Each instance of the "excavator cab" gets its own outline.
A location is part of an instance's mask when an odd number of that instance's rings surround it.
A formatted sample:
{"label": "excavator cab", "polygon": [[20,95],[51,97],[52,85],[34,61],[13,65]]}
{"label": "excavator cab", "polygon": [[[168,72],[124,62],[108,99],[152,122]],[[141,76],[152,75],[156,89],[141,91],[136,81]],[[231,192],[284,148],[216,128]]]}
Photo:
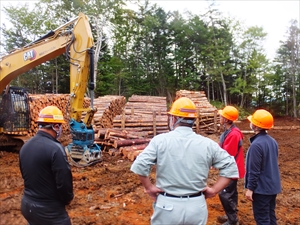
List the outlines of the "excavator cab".
{"label": "excavator cab", "polygon": [[[29,98],[27,90],[23,88],[14,87],[10,87],[3,91],[0,97],[0,148],[9,149],[18,151],[21,147],[29,138],[26,136],[22,135],[24,130],[24,135],[28,131],[31,122],[30,119]],[[4,134],[10,134],[8,136]]]}
{"label": "excavator cab", "polygon": [[30,124],[30,120],[29,99],[27,89],[15,87],[11,87],[7,89],[9,90],[4,90],[1,96],[0,105],[0,129],[3,129],[3,132],[11,132],[11,133],[15,132],[28,131]]}

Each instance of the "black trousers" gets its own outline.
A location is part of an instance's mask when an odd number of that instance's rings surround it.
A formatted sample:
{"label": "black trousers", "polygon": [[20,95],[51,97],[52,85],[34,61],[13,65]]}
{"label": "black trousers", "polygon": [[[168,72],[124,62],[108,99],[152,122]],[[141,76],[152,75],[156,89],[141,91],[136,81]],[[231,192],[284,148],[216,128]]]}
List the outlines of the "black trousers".
{"label": "black trousers", "polygon": [[257,225],[277,225],[277,221],[275,213],[276,201],[276,196],[278,195],[264,195],[253,193],[252,199],[253,198],[252,206],[255,220]]}
{"label": "black trousers", "polygon": [[22,214],[29,224],[30,225],[71,225],[71,222],[67,212],[65,209],[65,206],[58,203],[50,203],[52,204],[47,203],[43,203],[34,201],[30,199],[25,196],[22,197],[21,206],[21,210]]}
{"label": "black trousers", "polygon": [[237,207],[238,203],[238,199],[237,184],[238,180],[236,179],[232,180],[231,180],[229,184],[223,190],[219,192],[219,198],[221,202],[225,212],[228,218],[228,222],[231,224],[235,224],[238,220],[237,214],[238,210]]}

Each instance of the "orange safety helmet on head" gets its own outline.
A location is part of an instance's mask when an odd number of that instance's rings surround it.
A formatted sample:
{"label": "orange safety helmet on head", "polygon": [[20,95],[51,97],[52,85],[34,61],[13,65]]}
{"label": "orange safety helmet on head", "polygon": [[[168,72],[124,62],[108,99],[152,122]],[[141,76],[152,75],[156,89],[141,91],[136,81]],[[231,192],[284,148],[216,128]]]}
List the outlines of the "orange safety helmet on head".
{"label": "orange safety helmet on head", "polygon": [[63,115],[60,109],[55,106],[47,106],[40,111],[39,116],[36,122],[49,123],[65,123],[63,116]]}
{"label": "orange safety helmet on head", "polygon": [[187,118],[195,118],[197,117],[196,108],[195,104],[189,98],[185,97],[181,97],[174,102],[168,114],[180,117]]}
{"label": "orange safety helmet on head", "polygon": [[223,117],[231,121],[234,121],[238,119],[239,113],[237,109],[235,107],[231,106],[226,106],[223,110],[219,110],[218,113]]}
{"label": "orange safety helmet on head", "polygon": [[273,128],[273,121],[274,123],[273,116],[269,112],[263,109],[258,109],[260,110],[256,110],[252,116],[248,116],[247,119],[254,125],[261,128],[265,129],[269,129]]}

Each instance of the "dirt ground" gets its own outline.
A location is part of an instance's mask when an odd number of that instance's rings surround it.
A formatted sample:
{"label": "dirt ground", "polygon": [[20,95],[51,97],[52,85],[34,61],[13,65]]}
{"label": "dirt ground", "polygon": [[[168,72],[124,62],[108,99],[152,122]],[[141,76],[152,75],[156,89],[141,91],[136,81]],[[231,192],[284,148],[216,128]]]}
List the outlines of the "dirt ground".
{"label": "dirt ground", "polygon": [[[102,162],[90,167],[82,168],[72,167],[75,197],[71,204],[67,206],[67,210],[71,218],[73,225],[148,225],[152,213],[152,201],[148,195],[144,194],[144,190],[135,174],[131,173],[129,169],[132,162],[119,156],[114,156],[104,153]],[[275,138],[279,145],[279,162],[281,173],[283,192],[277,196],[277,206],[276,211],[279,225],[293,225],[300,224],[300,129],[287,130],[272,129],[268,133]],[[20,210],[20,204],[23,188],[23,181],[19,172],[18,153],[14,152],[0,151],[0,172],[1,176],[0,185],[0,225],[28,225],[22,216]],[[255,224],[251,207],[251,203],[245,199],[243,186],[245,181],[239,180],[239,217],[241,225],[250,225]],[[223,215],[223,211],[218,196],[207,200],[209,212],[208,225],[219,224],[215,221],[217,216]],[[275,118],[275,127],[284,126],[300,126],[300,120],[288,118]],[[245,134],[244,143],[243,145],[245,154],[249,146],[249,139],[253,134]],[[249,124],[246,120],[236,124],[242,130],[249,130]],[[208,185],[212,184],[216,180],[217,171],[212,170],[209,178]],[[209,135],[209,137],[216,141],[218,140],[218,135]],[[155,181],[155,169],[154,167],[151,176]]]}

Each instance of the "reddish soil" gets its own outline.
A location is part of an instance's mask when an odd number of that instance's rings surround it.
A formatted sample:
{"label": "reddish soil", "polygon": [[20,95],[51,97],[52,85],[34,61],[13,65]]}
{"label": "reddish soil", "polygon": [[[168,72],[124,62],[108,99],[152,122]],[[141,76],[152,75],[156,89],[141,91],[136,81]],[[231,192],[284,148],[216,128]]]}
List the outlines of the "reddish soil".
{"label": "reddish soil", "polygon": [[[149,223],[152,212],[152,202],[149,196],[145,194],[137,176],[129,171],[132,162],[119,156],[114,156],[104,153],[102,162],[90,167],[82,168],[72,167],[75,197],[71,204],[67,208],[68,212],[74,225],[145,225]],[[300,129],[274,129],[269,131],[270,135],[276,139],[279,145],[279,162],[281,173],[283,192],[277,196],[277,207],[276,209],[279,225],[293,225],[300,224]],[[0,151],[0,172],[1,176],[0,187],[0,211],[1,215],[0,220],[0,225],[28,225],[22,216],[20,210],[20,203],[23,187],[23,181],[19,172],[18,153],[14,153],[5,151]],[[244,196],[243,180],[239,180],[239,216],[241,225],[250,225],[255,224],[251,207],[251,203],[246,200]],[[215,220],[217,216],[223,215],[223,211],[218,196],[207,200],[209,212],[208,225],[218,224]],[[275,127],[284,126],[300,126],[300,121],[289,118],[275,118]],[[249,125],[248,121],[242,121],[236,125],[242,130],[249,130]],[[253,134],[245,134],[244,145],[245,154],[249,146],[249,139]],[[209,179],[208,184],[212,184],[215,180],[217,176],[217,171],[212,170]],[[216,141],[218,140],[218,135],[209,135],[209,137]],[[155,167],[150,177],[155,178]]]}

